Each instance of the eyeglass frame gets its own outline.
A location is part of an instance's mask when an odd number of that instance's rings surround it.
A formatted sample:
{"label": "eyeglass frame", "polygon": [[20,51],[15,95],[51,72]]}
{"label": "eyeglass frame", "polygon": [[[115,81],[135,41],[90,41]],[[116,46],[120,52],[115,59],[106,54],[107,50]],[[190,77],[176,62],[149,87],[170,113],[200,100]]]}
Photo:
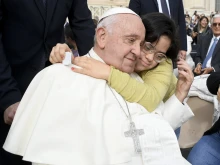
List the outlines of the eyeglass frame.
{"label": "eyeglass frame", "polygon": [[217,27],[217,24],[220,28],[220,23],[212,23],[213,28],[214,27]]}
{"label": "eyeglass frame", "polygon": [[[156,44],[154,47],[151,43],[152,42],[145,42],[142,48],[142,52],[144,52],[146,54],[145,57],[149,54],[154,54],[154,57],[153,58],[155,62],[159,63],[163,62],[167,60],[167,58],[166,54],[165,54],[161,52],[157,52],[156,47],[155,49]],[[157,56],[158,58],[158,54],[163,56],[164,58],[161,60],[156,59]],[[146,44],[150,45],[151,47],[151,49],[146,50],[147,48]]]}

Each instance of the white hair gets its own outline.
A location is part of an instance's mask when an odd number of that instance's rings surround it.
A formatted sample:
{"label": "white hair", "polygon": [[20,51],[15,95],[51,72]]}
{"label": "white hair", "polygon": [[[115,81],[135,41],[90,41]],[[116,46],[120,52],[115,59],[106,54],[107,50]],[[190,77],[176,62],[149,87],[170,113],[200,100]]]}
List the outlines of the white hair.
{"label": "white hair", "polygon": [[211,22],[212,25],[214,18],[220,18],[220,14],[216,14],[212,17]]}
{"label": "white hair", "polygon": [[104,27],[108,30],[108,32],[112,33],[113,28],[113,24],[114,26],[117,22],[118,24],[119,18],[118,20],[119,16],[118,18],[119,15],[114,15],[107,17],[100,21],[98,25],[97,24],[97,28]]}
{"label": "white hair", "polygon": [[[108,33],[112,34],[112,33],[114,29],[114,25],[118,23],[120,20],[118,16],[119,16],[117,13],[116,15],[112,15],[105,18],[99,22],[96,29],[102,28],[102,27],[106,29],[108,32]],[[94,38],[94,42],[96,45],[96,34]]]}

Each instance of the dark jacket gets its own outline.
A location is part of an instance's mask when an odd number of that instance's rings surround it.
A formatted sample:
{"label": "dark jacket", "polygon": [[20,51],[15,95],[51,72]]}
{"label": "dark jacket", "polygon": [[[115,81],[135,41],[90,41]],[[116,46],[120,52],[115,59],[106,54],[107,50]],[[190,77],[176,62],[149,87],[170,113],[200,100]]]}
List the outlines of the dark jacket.
{"label": "dark jacket", "polygon": [[0,0],[0,165],[21,165],[21,159],[17,159],[15,155],[7,154],[2,148],[2,146],[6,137],[10,126],[5,124],[3,118],[3,113],[7,107],[21,100],[23,94],[31,81],[38,72],[45,67],[47,61],[52,48],[54,46],[58,43],[64,42],[64,26],[67,16],[75,36],[75,38],[80,55],[83,55],[87,53],[93,45],[95,28],[91,17],[91,13],[87,5],[87,0],[47,0],[47,10],[45,10],[42,0]]}
{"label": "dark jacket", "polygon": [[[215,95],[216,95],[219,87],[220,81],[220,72],[216,72],[214,73],[213,73],[208,77],[207,82],[207,87],[210,92]],[[206,131],[204,135],[207,135],[215,133],[220,130],[220,117],[211,128],[207,131]]]}
{"label": "dark jacket", "polygon": [[208,26],[204,32],[203,33],[199,33],[198,28],[198,24],[193,28],[193,32],[197,32],[198,33],[196,37],[193,38],[193,40],[192,44],[195,44],[193,43],[197,44],[201,36],[202,36],[206,35],[209,30],[211,30],[209,26]]}
{"label": "dark jacket", "polygon": [[91,13],[88,8],[87,4],[87,0],[47,0],[47,14],[46,16],[42,0],[0,0],[0,75],[0,112],[4,111],[8,106],[20,100],[22,95],[30,82],[36,74],[36,73],[42,69],[42,60],[48,60],[49,54],[53,46],[64,41],[63,32],[64,24],[68,16],[69,21],[75,36],[78,49],[81,56],[87,53],[93,45],[94,31],[94,25],[91,17]]}
{"label": "dark jacket", "polygon": [[[212,39],[213,37],[213,33],[209,30],[205,36],[201,36],[197,45],[197,54],[195,56],[195,65],[197,65],[199,63],[203,64],[203,62],[205,59],[208,52],[209,47]],[[220,49],[220,42],[219,40],[215,48],[212,56],[211,65],[215,70],[216,72],[220,71],[220,55],[219,57]]]}
{"label": "dark jacket", "polygon": [[[185,18],[184,14],[184,10],[182,0],[169,0],[169,5],[170,9],[171,17],[175,22],[177,26],[178,29],[179,27],[179,31],[181,46],[181,50],[183,50],[187,51],[187,46],[186,31]],[[139,15],[141,16],[146,14],[149,13],[155,12],[159,12],[159,10],[157,0],[130,0],[129,7],[131,9]]]}

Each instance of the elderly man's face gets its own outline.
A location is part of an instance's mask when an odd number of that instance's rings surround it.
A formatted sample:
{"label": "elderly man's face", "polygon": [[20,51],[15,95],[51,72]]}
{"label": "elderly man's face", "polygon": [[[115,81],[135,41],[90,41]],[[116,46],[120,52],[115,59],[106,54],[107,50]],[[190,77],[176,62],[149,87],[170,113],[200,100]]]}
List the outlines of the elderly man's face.
{"label": "elderly man's face", "polygon": [[141,45],[144,44],[145,30],[144,26],[140,18],[134,15],[128,14],[121,14],[120,17],[121,21],[114,25],[111,33],[107,35],[107,38],[105,46],[105,59],[104,61],[108,64],[114,66],[118,69],[124,72],[128,73],[132,73],[134,70],[135,65],[137,61],[137,59],[140,55]]}
{"label": "elderly man's face", "polygon": [[220,36],[220,17],[217,17],[213,19],[213,22],[211,26],[213,34],[217,37],[218,36]]}

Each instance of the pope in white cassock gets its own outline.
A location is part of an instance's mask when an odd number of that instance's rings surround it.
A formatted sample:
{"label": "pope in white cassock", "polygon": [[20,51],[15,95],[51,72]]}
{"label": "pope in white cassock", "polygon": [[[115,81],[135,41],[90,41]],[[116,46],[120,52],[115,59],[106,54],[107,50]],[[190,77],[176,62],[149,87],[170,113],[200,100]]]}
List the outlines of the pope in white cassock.
{"label": "pope in white cassock", "polygon": [[[181,103],[186,95],[184,92],[177,93],[170,98],[165,104],[161,103],[155,111],[150,114],[140,104],[126,102],[120,95],[107,85],[106,81],[97,79],[87,76],[72,72],[69,66],[65,66],[61,64],[55,64],[43,70],[34,78],[23,97],[16,114],[4,146],[5,150],[14,154],[23,156],[24,160],[32,162],[35,165],[106,165],[182,165],[189,164],[182,156],[173,130],[189,119],[193,114],[189,108]],[[137,59],[140,55],[140,46],[144,41],[145,28],[140,18],[135,13],[128,9],[124,8],[114,8],[105,13],[101,19],[102,25],[97,27],[95,39],[95,44],[87,56],[104,62],[128,73],[132,73]],[[58,44],[52,51],[56,53],[60,51],[63,45]],[[138,75],[133,73],[131,75],[142,81]]]}

